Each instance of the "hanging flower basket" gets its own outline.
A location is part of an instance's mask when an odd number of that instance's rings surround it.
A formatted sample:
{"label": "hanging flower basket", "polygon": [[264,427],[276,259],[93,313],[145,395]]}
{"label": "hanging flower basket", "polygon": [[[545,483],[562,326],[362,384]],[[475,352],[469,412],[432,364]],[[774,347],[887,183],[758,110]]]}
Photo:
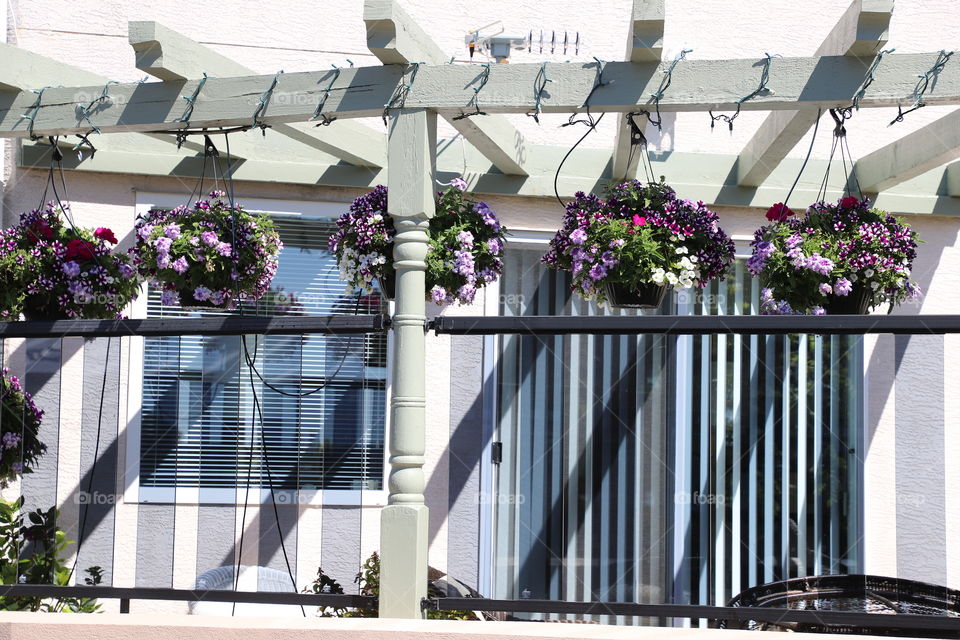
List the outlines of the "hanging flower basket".
{"label": "hanging flower basket", "polygon": [[0,487],[4,487],[25,473],[31,473],[38,458],[46,451],[46,447],[39,439],[39,429],[44,413],[36,407],[29,393],[24,391],[17,377],[9,375],[8,370],[4,368],[0,373]]}
{"label": "hanging flower basket", "polygon": [[72,318],[102,319],[121,317],[122,311],[138,294],[140,282],[130,257],[111,250],[118,240],[109,228],[77,228],[70,224],[62,210],[50,203],[43,209],[21,214],[19,224],[3,231],[0,237],[0,319],[17,320],[21,313],[29,320],[52,320]]}
{"label": "hanging flower basket", "polygon": [[748,270],[764,284],[761,296],[761,312],[765,314],[865,314],[871,308],[884,303],[895,305],[921,296],[919,285],[909,280],[917,247],[917,234],[899,219],[871,207],[868,198],[844,197],[836,203],[817,202],[800,217],[780,202],[767,211],[767,219],[772,223],[757,230],[752,244],[753,252],[747,263]]}
{"label": "hanging flower basket", "polygon": [[734,243],[719,226],[717,215],[702,204],[677,199],[674,190],[662,182],[645,184],[635,180],[608,189],[602,198],[580,192],[567,206],[563,226],[552,239],[549,252],[541,258],[546,265],[571,273],[571,289],[587,300],[593,299],[613,307],[657,308],[668,289],[702,288],[714,279],[722,279],[734,256]]}
{"label": "hanging flower basket", "polygon": [[239,204],[232,208],[221,190],[210,193],[210,200],[199,200],[190,208],[181,206],[171,210],[155,209],[148,212],[136,224],[137,245],[135,251],[136,263],[143,277],[163,288],[162,301],[165,305],[179,304],[186,308],[235,308],[240,300],[257,300],[266,293],[276,272],[282,243],[268,215],[249,215]]}
{"label": "hanging flower basket", "polygon": [[[471,304],[479,289],[498,278],[502,272],[506,230],[485,202],[477,202],[465,197],[466,183],[458,177],[449,188],[438,194],[435,215],[430,219],[426,276],[427,297],[439,305],[452,303]],[[338,229],[329,239],[329,250],[336,255],[342,279],[348,282],[351,289],[358,287],[369,293],[373,292],[373,281],[377,281],[380,289],[387,299],[394,299],[396,282],[393,260],[394,224],[387,212],[387,188],[378,185],[373,191],[356,199],[337,222]]]}
{"label": "hanging flower basket", "polygon": [[644,283],[631,287],[618,283],[606,283],[604,287],[604,294],[608,303],[614,308],[625,308],[654,309],[659,308],[669,288],[668,284]]}

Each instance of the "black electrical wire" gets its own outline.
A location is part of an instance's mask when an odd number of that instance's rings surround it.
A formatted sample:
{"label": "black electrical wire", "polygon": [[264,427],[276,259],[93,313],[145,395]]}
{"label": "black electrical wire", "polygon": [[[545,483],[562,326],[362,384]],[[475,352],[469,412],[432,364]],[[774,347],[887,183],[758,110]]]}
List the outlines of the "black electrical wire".
{"label": "black electrical wire", "polygon": [[811,156],[818,130],[820,120],[822,113],[822,109],[818,109],[818,114],[814,126],[809,147],[800,169],[784,201],[784,206],[788,205],[789,200],[797,185],[804,171]]}
{"label": "black electrical wire", "polygon": [[[52,152],[47,185],[44,192],[44,201],[46,198],[47,188],[52,189],[56,203],[73,232],[80,238],[80,232],[76,227],[62,200],[56,182],[55,167],[58,171],[65,198],[68,195],[62,163],[63,156],[58,147],[56,138],[51,137]],[[110,363],[109,359],[112,339],[108,337],[104,366],[104,370],[100,396],[94,454],[90,469],[86,490],[87,496],[91,495],[98,462],[101,441],[103,414],[103,407],[105,398],[106,384]],[[67,580],[74,576],[85,537],[85,531],[90,502],[85,500],[81,513],[81,518],[77,544],[76,555]],[[99,268],[104,268],[98,256],[94,253],[93,258]]]}
{"label": "black electrical wire", "polygon": [[559,164],[554,177],[554,190],[556,198],[562,207],[566,207],[559,195],[558,186],[558,181],[561,169],[568,158],[572,153],[583,141],[589,134],[595,131],[596,127],[604,117],[605,111],[597,118],[595,123],[589,126],[587,131],[584,134],[567,152]]}

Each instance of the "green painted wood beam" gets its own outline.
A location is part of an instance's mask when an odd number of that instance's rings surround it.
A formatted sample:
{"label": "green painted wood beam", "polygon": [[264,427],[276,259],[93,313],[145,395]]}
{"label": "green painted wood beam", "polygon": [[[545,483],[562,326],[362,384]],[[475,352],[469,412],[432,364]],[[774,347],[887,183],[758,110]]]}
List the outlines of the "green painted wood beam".
{"label": "green painted wood beam", "polygon": [[960,158],[960,110],[957,110],[924,126],[861,158],[855,164],[855,171],[862,190],[868,193],[874,193],[888,189],[943,165]]}
{"label": "green painted wood beam", "polygon": [[[743,110],[804,110],[845,106],[863,81],[863,60],[843,56],[777,59],[768,84],[773,92],[742,104]],[[735,101],[756,88],[759,60],[689,60],[675,69],[671,88],[660,104],[661,112],[735,108]],[[183,114],[183,95],[191,95],[197,81],[113,85],[110,90],[114,100],[91,117],[103,133],[164,131],[184,127],[176,120]],[[259,98],[272,82],[274,75],[208,79],[192,117],[192,126],[212,128],[250,124]],[[331,92],[326,113],[341,118],[379,116],[399,85],[404,68],[396,65],[342,69],[342,90]],[[477,68],[469,65],[422,66],[403,102],[406,108],[422,108],[458,114],[468,105]],[[627,112],[647,104],[660,81],[656,63],[610,62],[604,76],[610,83],[596,91],[590,101],[593,112]],[[918,74],[929,69],[937,53],[887,55],[859,106],[863,108],[889,107],[909,102]],[[309,121],[323,92],[326,71],[285,74],[261,120],[267,125]],[[534,81],[541,68],[539,64],[494,65],[484,95],[483,109],[490,113],[525,113],[532,106]],[[102,87],[86,86],[47,90],[36,118],[36,132],[42,135],[61,135],[86,132],[90,126],[78,120],[77,107],[87,103],[79,101]],[[557,63],[548,70],[553,81],[542,105],[545,113],[569,113],[579,109],[594,85],[595,63]],[[20,116],[35,111],[36,93],[0,93],[0,137],[26,137],[28,128]],[[960,104],[960,65],[947,65],[925,97],[926,104]]]}
{"label": "green painted wood beam", "polygon": [[[660,61],[662,52],[665,17],[665,9],[663,0],[633,0],[631,27],[626,50],[625,59],[633,62]],[[635,178],[640,158],[639,151],[631,154],[631,127],[626,117],[620,117],[615,132],[613,154],[613,175],[618,179],[626,180]],[[642,117],[640,121],[646,123]]]}
{"label": "green painted wood beam", "polygon": [[[738,184],[756,187],[762,183],[813,126],[816,120],[816,113],[808,111],[779,111],[770,113],[741,152],[738,164]],[[843,55],[850,56],[870,56],[861,58],[865,73],[872,62],[874,56],[887,42],[889,23],[893,9],[893,0],[854,0],[816,51],[817,56]]]}
{"label": "green painted wood beam", "polygon": [[[233,77],[255,74],[252,70],[156,22],[150,21],[131,21],[128,27],[130,43],[134,50],[138,68],[164,81],[181,83],[189,79],[198,79],[204,75],[223,77]],[[360,123],[340,120],[319,128],[307,123],[286,123],[273,125],[273,131],[302,145],[322,151],[340,160],[359,166],[383,167],[386,160],[386,135]],[[287,150],[294,156],[301,155],[297,144]]]}
{"label": "green painted wood beam", "polygon": [[[0,42],[0,92],[14,93],[19,92],[37,97],[32,91],[47,87],[59,86],[67,82],[90,85],[99,85],[87,93],[76,96],[80,106],[85,106],[101,95],[103,88],[109,82],[108,78],[27,50]],[[189,146],[202,152],[203,147],[194,143]],[[163,142],[175,144],[175,141],[165,138]],[[83,134],[91,129],[87,126]]]}
{"label": "green painted wood beam", "polygon": [[[423,62],[434,65],[442,65],[450,59],[409,15],[403,10],[395,0],[364,0],[364,20],[367,30],[368,49],[384,64],[406,64],[414,62]],[[445,118],[461,135],[488,158],[504,174],[528,176],[524,166],[524,137],[507,119],[497,115],[475,116],[457,119],[458,113],[446,113]],[[480,67],[472,67],[474,74],[479,74]],[[477,96],[481,101],[484,94]]]}

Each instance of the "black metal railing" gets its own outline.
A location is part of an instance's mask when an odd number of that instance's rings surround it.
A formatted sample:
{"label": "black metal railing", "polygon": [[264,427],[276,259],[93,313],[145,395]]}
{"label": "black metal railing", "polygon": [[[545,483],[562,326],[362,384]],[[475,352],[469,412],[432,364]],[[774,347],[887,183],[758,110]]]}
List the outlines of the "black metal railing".
{"label": "black metal railing", "polygon": [[18,584],[0,586],[0,597],[60,598],[120,599],[120,613],[130,613],[130,600],[154,600],[196,602],[214,602],[292,605],[344,608],[377,608],[377,599],[373,597],[348,594],[325,594],[282,592],[254,592],[219,590],[198,590],[163,588],[129,588],[105,586],[67,586]]}
{"label": "black metal railing", "polygon": [[724,334],[785,335],[802,333],[832,335],[877,334],[937,334],[960,333],[960,315],[932,315],[860,315],[804,316],[725,315],[679,316],[670,315],[624,316],[439,316],[427,323],[427,327],[438,334],[473,335],[514,334],[537,335],[586,334],[603,335],[626,334],[695,335]]}
{"label": "black metal railing", "polygon": [[679,604],[649,604],[614,602],[581,602],[523,599],[519,600],[447,597],[424,599],[424,610],[464,610],[490,612],[627,616],[713,620],[759,621],[774,623],[803,623],[815,625],[832,625],[852,628],[891,629],[906,629],[944,634],[943,637],[954,637],[960,635],[960,618],[945,616],[905,614],[887,614],[837,611],[708,606]]}

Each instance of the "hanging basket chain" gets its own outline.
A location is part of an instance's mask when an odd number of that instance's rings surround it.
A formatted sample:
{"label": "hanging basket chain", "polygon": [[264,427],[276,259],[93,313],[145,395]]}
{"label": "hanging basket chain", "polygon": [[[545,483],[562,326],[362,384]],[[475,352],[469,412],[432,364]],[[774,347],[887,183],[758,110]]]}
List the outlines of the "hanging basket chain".
{"label": "hanging basket chain", "polygon": [[459,116],[454,117],[453,120],[459,120],[477,115],[488,115],[479,108],[478,95],[487,83],[489,79],[491,68],[491,62],[483,63],[484,70],[479,77],[478,85],[473,88],[474,93],[467,105],[467,107],[473,106],[475,111],[468,113],[461,112]]}
{"label": "hanging basket chain", "polygon": [[736,101],[736,110],[734,114],[729,116],[724,114],[714,116],[712,110],[708,110],[711,120],[711,129],[713,129],[716,121],[721,120],[728,124],[730,131],[733,131],[733,121],[739,116],[742,104],[752,99],[761,94],[771,93],[773,91],[766,86],[769,79],[769,73],[773,56],[769,53],[765,53],[765,58],[762,62],[763,66],[760,81],[758,87],[754,90]]}
{"label": "hanging basket chain", "polygon": [[327,126],[337,119],[323,114],[323,109],[335,82],[340,77],[341,69],[336,65],[330,65],[333,67],[332,76],[326,88],[324,89],[323,94],[310,120],[320,119],[321,121],[315,126]]}
{"label": "hanging basket chain", "polygon": [[[389,110],[393,108],[403,108],[406,98],[411,90],[418,71],[423,62],[412,62],[408,68],[410,72],[409,80],[398,85],[390,99],[384,106],[382,117],[385,127],[388,124]],[[406,75],[408,69],[405,69],[402,77]]]}
{"label": "hanging basket chain", "polygon": [[889,124],[891,125],[895,123],[903,121],[904,116],[927,105],[923,100],[924,95],[928,89],[931,81],[936,79],[954,53],[954,51],[949,52],[941,50],[934,65],[925,73],[917,76],[919,78],[913,92],[915,99],[913,105],[908,110],[903,110],[902,106],[898,105],[898,114]]}

